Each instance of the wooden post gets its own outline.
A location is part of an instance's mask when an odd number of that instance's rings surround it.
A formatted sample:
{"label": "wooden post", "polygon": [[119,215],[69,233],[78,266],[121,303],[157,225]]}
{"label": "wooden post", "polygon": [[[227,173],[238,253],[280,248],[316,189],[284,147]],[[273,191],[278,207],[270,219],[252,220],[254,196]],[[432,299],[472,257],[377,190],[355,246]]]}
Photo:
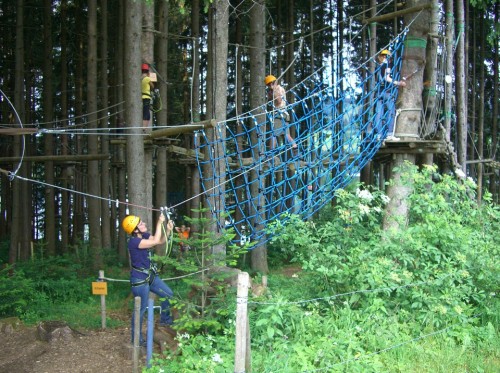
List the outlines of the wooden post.
{"label": "wooden post", "polygon": [[141,297],[135,297],[134,302],[134,325],[133,348],[133,373],[139,373],[139,364],[140,342],[140,332],[141,334],[140,325],[140,317]]}
{"label": "wooden post", "polygon": [[151,362],[153,349],[154,329],[154,302],[155,298],[153,293],[150,293],[148,300],[148,309],[147,332],[147,347],[146,362],[147,368],[151,368]]}
{"label": "wooden post", "polygon": [[[105,299],[106,295],[101,295],[101,326],[103,330],[106,329],[106,301]],[[101,270],[99,272],[99,281],[104,281],[104,272],[105,271]]]}
{"label": "wooden post", "polygon": [[245,358],[251,354],[246,350],[250,348],[249,338],[247,339],[247,334],[249,333],[247,308],[248,298],[248,290],[250,286],[249,278],[249,274],[245,272],[241,272],[238,276],[237,301],[236,326],[235,364],[234,371],[236,373],[244,373],[247,366]]}

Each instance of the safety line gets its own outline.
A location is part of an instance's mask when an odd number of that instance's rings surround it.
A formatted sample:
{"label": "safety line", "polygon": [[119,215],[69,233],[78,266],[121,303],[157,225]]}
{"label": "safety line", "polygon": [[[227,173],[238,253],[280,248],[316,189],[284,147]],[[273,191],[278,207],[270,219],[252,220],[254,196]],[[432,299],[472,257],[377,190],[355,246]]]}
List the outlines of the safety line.
{"label": "safety line", "polygon": [[324,301],[346,296],[357,294],[375,293],[379,292],[388,291],[393,291],[405,288],[411,287],[415,287],[432,283],[443,280],[453,275],[452,273],[447,274],[447,275],[430,280],[417,282],[403,285],[395,287],[388,287],[373,289],[359,290],[343,293],[339,293],[331,296],[321,297],[305,300],[294,301],[288,302],[269,302],[249,301],[248,304],[269,305],[278,305],[283,306],[290,305],[305,304],[320,301]]}

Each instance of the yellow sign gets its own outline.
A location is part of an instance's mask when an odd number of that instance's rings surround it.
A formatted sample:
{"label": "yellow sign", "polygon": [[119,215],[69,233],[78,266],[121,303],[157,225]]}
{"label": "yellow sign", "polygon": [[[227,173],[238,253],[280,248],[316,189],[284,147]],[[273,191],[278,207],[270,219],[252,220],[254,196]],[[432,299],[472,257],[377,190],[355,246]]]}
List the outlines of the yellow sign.
{"label": "yellow sign", "polygon": [[92,282],[92,294],[95,295],[107,295],[107,283],[105,282]]}

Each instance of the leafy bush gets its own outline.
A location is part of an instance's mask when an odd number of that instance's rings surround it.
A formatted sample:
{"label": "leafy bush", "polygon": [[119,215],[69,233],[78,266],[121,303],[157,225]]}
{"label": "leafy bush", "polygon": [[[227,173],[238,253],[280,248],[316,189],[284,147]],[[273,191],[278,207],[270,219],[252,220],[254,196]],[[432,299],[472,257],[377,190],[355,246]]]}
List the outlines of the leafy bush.
{"label": "leafy bush", "polygon": [[[317,273],[317,289],[329,294],[351,293],[347,299],[351,307],[364,309],[371,313],[390,315],[397,314],[403,320],[410,318],[439,327],[450,321],[463,320],[479,312],[488,312],[487,304],[494,293],[495,281],[499,274],[498,251],[500,246],[495,231],[490,227],[498,224],[500,212],[486,200],[480,208],[475,204],[471,182],[462,183],[448,176],[443,176],[437,181],[431,181],[436,169],[429,166],[419,173],[415,167],[406,167],[402,179],[414,186],[413,193],[409,196],[410,216],[408,227],[399,231],[383,231],[380,224],[384,205],[389,199],[379,191],[370,191],[360,186],[352,193],[342,190],[338,190],[336,206],[322,213],[331,217],[320,225],[295,219],[291,224],[282,227],[277,223],[273,229],[280,228],[284,232],[275,241],[274,245],[291,252],[304,268]],[[480,309],[473,307],[481,305]]]}
{"label": "leafy bush", "polygon": [[34,297],[37,293],[35,289],[35,284],[32,279],[27,278],[22,271],[14,271],[12,267],[10,266],[0,270],[0,297],[2,300],[0,303],[0,317],[19,316],[21,312],[29,306]]}

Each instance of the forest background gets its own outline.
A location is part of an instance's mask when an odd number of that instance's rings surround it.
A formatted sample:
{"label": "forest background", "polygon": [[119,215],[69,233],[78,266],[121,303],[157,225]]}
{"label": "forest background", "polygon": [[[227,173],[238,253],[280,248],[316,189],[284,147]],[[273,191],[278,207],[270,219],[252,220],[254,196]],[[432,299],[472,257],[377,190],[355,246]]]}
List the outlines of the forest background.
{"label": "forest background", "polygon": [[[12,264],[51,258],[65,258],[69,255],[89,259],[85,263],[95,271],[112,262],[127,264],[126,239],[118,223],[128,210],[153,221],[152,206],[161,206],[200,194],[194,164],[184,164],[160,145],[153,151],[144,146],[144,137],[134,123],[141,123],[141,107],[137,82],[141,63],[150,63],[158,72],[163,109],[155,115],[155,125],[180,125],[213,118],[220,120],[264,103],[262,79],[269,72],[284,73],[283,80],[291,85],[330,63],[332,67],[331,81],[343,73],[342,54],[335,53],[346,45],[356,60],[365,61],[404,27],[401,17],[387,20],[363,31],[359,39],[351,40],[350,35],[364,27],[363,21],[383,11],[398,10],[393,2],[358,1],[342,2],[296,1],[190,1],[35,1],[20,0],[1,3],[2,75],[1,127],[11,131],[17,129],[13,136],[1,134],[2,163],[0,231],[2,262]],[[499,193],[498,168],[483,165],[484,158],[497,162],[498,82],[498,2],[436,2],[410,1],[407,6],[431,3],[441,9],[443,26],[454,26],[455,57],[450,75],[454,77],[456,110],[450,115],[454,123],[448,134],[456,150],[457,163],[474,184],[474,196],[479,207],[487,195],[491,230],[498,228],[496,205]],[[468,291],[494,295],[499,282],[494,272],[477,273],[477,279],[489,285],[473,283]],[[297,260],[327,276],[328,268],[288,251],[298,245],[285,245],[283,261]],[[200,199],[195,198],[180,209],[179,216],[187,215],[194,222],[200,219]],[[481,310],[484,341],[498,333],[488,312]],[[388,308],[375,296],[370,303],[359,308],[386,313]],[[193,136],[184,133],[176,136],[174,142],[190,150]],[[257,270],[267,267],[267,250],[250,264]],[[116,134],[126,128],[126,141],[103,135],[102,128]],[[486,248],[495,248],[490,232],[485,232]],[[433,228],[433,234],[449,233],[451,227]],[[56,135],[41,130],[71,129]],[[446,176],[450,168],[442,166],[437,172]],[[435,313],[438,305],[434,304],[426,311]],[[12,171],[26,180],[10,177]],[[473,301],[461,294],[467,306]],[[488,302],[484,309],[497,310]],[[375,163],[368,172],[373,173],[378,168]],[[343,264],[357,256],[342,258]],[[486,257],[492,260],[492,251],[487,250]],[[426,302],[411,302],[419,308]],[[492,348],[494,359],[498,359],[497,350]],[[265,331],[272,340],[275,332]],[[113,203],[128,200],[130,205]],[[264,320],[255,325],[268,326]],[[362,181],[374,180],[372,175]],[[322,313],[321,307],[312,311]]]}

